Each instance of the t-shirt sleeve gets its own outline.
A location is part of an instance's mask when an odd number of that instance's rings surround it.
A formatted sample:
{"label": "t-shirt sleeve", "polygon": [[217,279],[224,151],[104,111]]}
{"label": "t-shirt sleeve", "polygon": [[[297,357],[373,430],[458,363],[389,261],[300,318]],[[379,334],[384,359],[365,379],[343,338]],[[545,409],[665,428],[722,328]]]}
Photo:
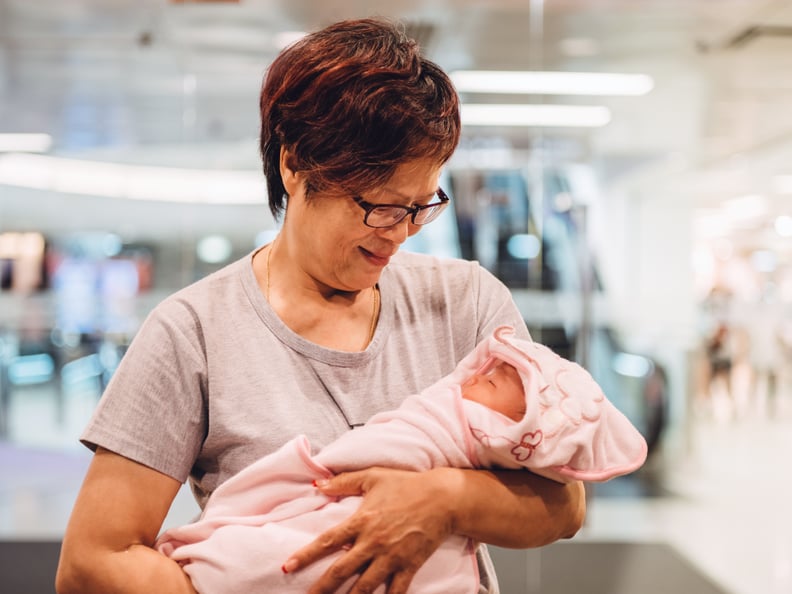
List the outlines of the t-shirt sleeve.
{"label": "t-shirt sleeve", "polygon": [[206,434],[206,362],[199,318],[188,304],[178,299],[168,299],[151,313],[138,332],[110,382],[81,438],[82,443],[92,449],[102,447],[161,472],[181,482],[186,481]]}
{"label": "t-shirt sleeve", "polygon": [[478,334],[476,343],[491,335],[496,328],[503,325],[514,327],[516,337],[524,339],[530,338],[524,319],[513,299],[510,290],[490,272],[478,264],[478,302],[477,306],[478,316]]}

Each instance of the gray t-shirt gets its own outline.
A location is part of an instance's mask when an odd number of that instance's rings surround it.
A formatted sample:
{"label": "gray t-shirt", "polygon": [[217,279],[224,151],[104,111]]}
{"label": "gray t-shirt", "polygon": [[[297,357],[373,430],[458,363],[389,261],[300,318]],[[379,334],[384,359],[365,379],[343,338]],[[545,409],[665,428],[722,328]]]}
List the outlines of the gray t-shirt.
{"label": "gray t-shirt", "polygon": [[404,398],[425,388],[452,371],[458,362],[483,338],[504,323],[515,327],[518,338],[528,338],[527,328],[506,287],[477,263],[401,252],[394,256],[380,277],[381,311],[374,338],[363,352],[342,352],[321,347],[292,332],[275,314],[261,292],[252,269],[252,254],[168,297],[150,313],[121,362],[81,438],[91,449],[100,446],[182,481],[189,479],[200,507],[219,484],[298,434],[304,434],[317,449],[383,410],[395,409]]}
{"label": "gray t-shirt", "polygon": [[381,315],[371,344],[363,352],[342,352],[321,347],[300,337],[282,323],[261,293],[252,270],[252,254],[170,296],[154,309],[142,326],[106,390],[81,440],[91,447],[101,446],[182,481],[190,477],[200,506],[221,482],[302,432],[317,449],[380,411],[396,408],[406,396],[418,392],[453,370],[460,359],[499,324],[513,324],[522,338],[529,335],[506,287],[476,263],[401,252],[394,257],[381,276]]}

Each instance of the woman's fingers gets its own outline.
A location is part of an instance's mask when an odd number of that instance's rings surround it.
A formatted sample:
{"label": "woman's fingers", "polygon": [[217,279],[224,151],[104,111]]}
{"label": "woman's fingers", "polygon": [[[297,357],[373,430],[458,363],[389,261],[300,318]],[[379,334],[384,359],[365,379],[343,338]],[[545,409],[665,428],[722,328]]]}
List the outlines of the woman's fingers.
{"label": "woman's fingers", "polygon": [[388,594],[405,594],[418,568],[411,568],[413,567],[399,569],[392,566],[387,559],[381,557],[371,564],[360,576],[355,583],[349,594],[370,594],[383,584],[387,586],[386,590]]}
{"label": "woman's fingers", "polygon": [[418,570],[452,531],[449,513],[449,497],[445,496],[447,488],[444,480],[425,474],[389,469],[369,469],[364,471],[343,474],[336,477],[326,486],[318,485],[325,494],[337,496],[341,493],[353,495],[363,494],[358,510],[342,523],[328,530],[294,554],[284,567],[285,572],[295,571],[339,551],[343,551],[311,588],[309,594],[322,594],[335,592],[348,581],[351,586],[350,594],[364,594],[375,591],[381,584],[386,584],[388,593],[401,594],[406,591]]}
{"label": "woman's fingers", "polygon": [[365,470],[347,472],[335,476],[325,480],[317,481],[316,485],[326,496],[335,497],[361,495],[365,493],[369,486],[371,473],[370,469]]}
{"label": "woman's fingers", "polygon": [[283,565],[283,572],[288,573],[296,571],[313,563],[339,550],[350,550],[354,542],[357,532],[350,523],[353,518],[328,530],[321,534],[309,544],[295,552],[291,556]]}
{"label": "woman's fingers", "polygon": [[309,594],[329,594],[335,592],[351,579],[354,583],[348,594],[370,594],[383,584],[387,585],[387,594],[404,594],[408,589],[413,577],[420,567],[410,555],[406,554],[407,550],[416,551],[411,547],[405,547],[403,556],[395,551],[389,551],[379,555],[372,556],[371,549],[361,546],[353,546],[347,551],[329,568],[318,582],[309,590]]}
{"label": "woman's fingers", "polygon": [[370,559],[369,555],[361,549],[356,550],[352,547],[341,555],[309,590],[307,594],[331,594],[337,592],[345,583],[351,579],[357,581],[361,573],[365,571],[368,567]]}

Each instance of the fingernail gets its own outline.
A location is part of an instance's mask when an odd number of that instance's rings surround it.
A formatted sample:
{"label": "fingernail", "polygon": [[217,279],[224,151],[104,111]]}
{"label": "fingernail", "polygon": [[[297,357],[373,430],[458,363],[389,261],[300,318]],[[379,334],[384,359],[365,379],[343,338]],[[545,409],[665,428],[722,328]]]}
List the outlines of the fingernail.
{"label": "fingernail", "polygon": [[329,482],[329,481],[325,479],[320,479],[322,480],[313,480],[313,486],[317,488],[322,488],[327,486]]}
{"label": "fingernail", "polygon": [[297,561],[293,559],[289,559],[286,563],[283,564],[281,568],[283,573],[287,574],[297,569]]}

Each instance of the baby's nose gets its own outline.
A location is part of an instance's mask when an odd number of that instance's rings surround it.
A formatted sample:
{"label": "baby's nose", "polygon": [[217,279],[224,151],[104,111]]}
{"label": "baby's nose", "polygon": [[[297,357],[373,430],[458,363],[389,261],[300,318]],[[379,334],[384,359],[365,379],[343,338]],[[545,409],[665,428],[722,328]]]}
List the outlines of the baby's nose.
{"label": "baby's nose", "polygon": [[463,387],[469,387],[473,386],[477,383],[478,379],[478,375],[474,375],[466,380],[463,384]]}

